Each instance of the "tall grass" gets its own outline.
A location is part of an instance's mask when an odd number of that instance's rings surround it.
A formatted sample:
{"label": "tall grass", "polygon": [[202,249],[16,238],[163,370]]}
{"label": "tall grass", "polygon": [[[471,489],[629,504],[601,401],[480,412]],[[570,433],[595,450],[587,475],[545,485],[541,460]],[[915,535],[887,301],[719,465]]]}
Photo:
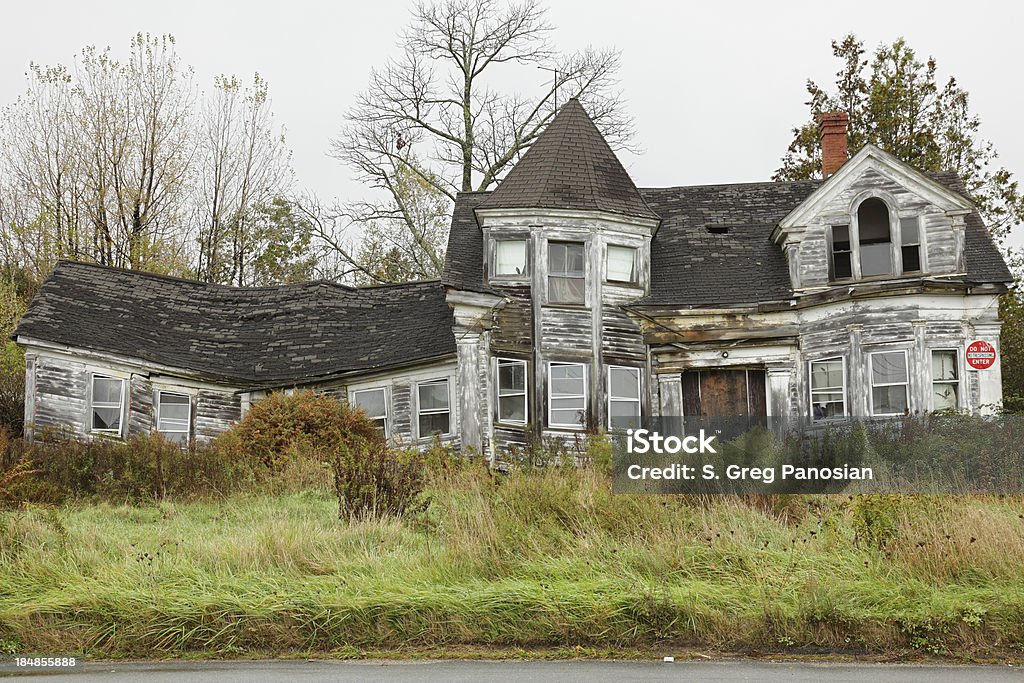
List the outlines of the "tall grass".
{"label": "tall grass", "polygon": [[698,498],[663,496],[613,496],[607,476],[592,468],[518,471],[504,477],[470,466],[435,478],[427,511],[415,517],[339,522],[336,499],[324,490],[274,495],[238,495],[216,502],[164,502],[148,506],[76,505],[59,508],[29,507],[0,516],[0,649],[85,652],[99,656],[155,656],[186,653],[254,654],[302,651],[351,652],[382,649],[401,652],[410,647],[648,647],[657,643],[727,649],[835,648],[885,652],[900,650],[971,656],[1020,651],[1024,632],[1024,505],[1019,498],[880,498],[886,532],[867,539],[860,500],[842,497]]}

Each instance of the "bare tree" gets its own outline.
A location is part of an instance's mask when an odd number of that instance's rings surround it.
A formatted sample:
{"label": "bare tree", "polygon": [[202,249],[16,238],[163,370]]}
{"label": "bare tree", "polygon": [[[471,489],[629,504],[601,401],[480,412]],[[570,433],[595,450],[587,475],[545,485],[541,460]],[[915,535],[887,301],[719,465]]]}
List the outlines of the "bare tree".
{"label": "bare tree", "polygon": [[191,113],[195,98],[191,70],[182,66],[171,36],[137,35],[131,40],[128,60],[122,63],[111,58],[109,49],[86,48],[79,59],[76,91],[79,157],[82,161],[87,207],[93,230],[93,257],[100,263],[131,268],[158,268],[173,264],[184,265],[186,243],[180,230],[187,217],[181,210],[182,200],[188,189],[188,174],[196,148]]}
{"label": "bare tree", "polygon": [[[361,180],[378,192],[380,198],[346,206],[354,225],[389,234],[392,242],[416,245],[421,252],[411,263],[431,263],[429,271],[399,269],[394,278],[440,274],[441,261],[431,257],[436,245],[433,225],[446,214],[458,191],[484,190],[496,183],[528,148],[557,111],[557,103],[579,96],[612,145],[624,147],[632,136],[632,122],[623,114],[614,79],[620,60],[616,50],[591,50],[561,55],[550,43],[552,27],[547,23],[544,9],[534,0],[507,5],[496,0],[442,0],[436,4],[418,3],[412,13],[412,20],[401,41],[401,54],[370,74],[370,84],[347,114],[341,134],[332,142],[332,154],[353,168]],[[440,214],[425,215],[408,210],[407,176],[415,176],[423,187],[439,199]],[[531,96],[503,90],[495,84],[514,66],[528,70],[525,75],[547,83]]]}
{"label": "bare tree", "polygon": [[192,275],[219,282],[246,284],[279,277],[293,279],[312,269],[305,257],[310,248],[309,225],[292,217],[290,153],[271,115],[267,83],[257,75],[249,88],[233,77],[216,78],[212,95],[199,99],[190,69],[182,64],[171,36],[137,35],[131,40],[126,60],[117,61],[109,48],[85,47],[72,68],[31,66],[26,92],[0,115],[0,252],[7,266],[29,269],[37,279],[45,276],[58,258],[71,258],[136,269]]}
{"label": "bare tree", "polygon": [[251,88],[244,88],[237,78],[222,76],[215,79],[215,94],[205,102],[200,128],[202,156],[199,172],[199,192],[201,197],[197,274],[200,279],[238,285],[250,284],[255,275],[254,264],[265,254],[270,236],[259,228],[270,207],[290,190],[292,179],[290,154],[281,131],[275,129],[266,82],[256,73]]}

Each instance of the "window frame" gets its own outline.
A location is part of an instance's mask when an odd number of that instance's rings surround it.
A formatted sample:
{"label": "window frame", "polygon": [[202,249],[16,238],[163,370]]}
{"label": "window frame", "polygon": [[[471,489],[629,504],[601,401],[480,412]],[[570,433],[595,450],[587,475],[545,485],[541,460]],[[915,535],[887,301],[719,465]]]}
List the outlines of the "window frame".
{"label": "window frame", "polygon": [[[529,236],[518,236],[498,237],[492,238],[492,244],[490,264],[490,276],[491,280],[511,281],[526,280],[530,278],[530,241]],[[524,247],[523,273],[497,273],[499,246],[501,242],[522,242]]]}
{"label": "window frame", "polygon": [[[641,427],[643,412],[643,368],[635,366],[608,365],[606,382],[607,386],[607,425],[609,430],[628,429],[632,427],[615,427],[612,423],[612,405],[613,401],[621,403],[627,402],[636,404],[636,412],[637,428]],[[612,375],[615,370],[636,371],[636,379],[637,399],[619,397],[617,398],[613,396],[612,387]]]}
{"label": "window frame", "polygon": [[[452,394],[452,383],[450,377],[444,376],[415,382],[413,388],[415,399],[415,433],[417,439],[427,439],[437,437],[449,437],[453,435],[455,427],[454,422]],[[420,386],[439,384],[442,382],[446,384],[447,406],[446,410],[434,409],[428,409],[425,413],[422,408],[420,397]],[[443,433],[422,434],[420,419],[422,415],[438,415],[441,414],[448,414],[448,430]]]}
{"label": "window frame", "polygon": [[[895,349],[881,350],[868,353],[868,380],[870,415],[873,417],[886,417],[903,416],[905,412],[889,413],[876,413],[874,403],[874,388],[879,387],[900,386],[904,387],[907,411],[911,410],[911,405],[909,355],[907,349]],[[906,380],[905,382],[875,384],[873,376],[874,356],[882,354],[889,354],[891,353],[898,353],[903,355]]]}
{"label": "window frame", "polygon": [[376,386],[357,389],[353,389],[349,391],[349,402],[352,407],[361,407],[355,398],[359,394],[375,392],[383,392],[384,398],[383,402],[384,412],[384,416],[372,416],[367,413],[367,418],[375,421],[383,419],[384,421],[383,433],[386,437],[390,437],[391,425],[391,416],[389,396],[389,390],[387,386]]}
{"label": "window frame", "polygon": [[[812,422],[822,422],[832,420],[845,419],[849,417],[848,406],[848,382],[846,357],[842,355],[835,355],[808,361],[808,367],[809,409]],[[814,413],[815,402],[814,398],[816,393],[836,393],[833,387],[815,390],[813,382],[814,375],[813,370],[814,364],[839,360],[842,376],[841,392],[842,400],[842,415],[837,417],[829,417],[815,418]]]}
{"label": "window frame", "polygon": [[[961,354],[960,349],[956,348],[941,347],[929,349],[929,374],[930,382],[929,386],[931,390],[929,402],[931,410],[935,412],[935,395],[934,388],[936,384],[952,385],[956,385],[956,410],[960,411],[963,407],[963,374],[961,366]],[[943,380],[936,380],[934,376],[934,362],[933,358],[935,353],[952,353],[956,371],[956,377],[955,381]]]}
{"label": "window frame", "polygon": [[[837,219],[827,226],[828,272],[828,282],[836,284],[845,284],[850,282],[892,279],[908,276],[918,276],[927,272],[927,257],[926,236],[923,223],[919,214],[904,215],[900,212],[895,199],[883,191],[872,190],[861,194],[851,202],[849,213],[845,217],[845,223]],[[889,234],[889,257],[892,268],[892,274],[872,275],[863,275],[863,246],[861,240],[860,210],[863,204],[872,199],[880,201],[888,210]],[[847,277],[835,277],[835,242],[833,230],[844,225],[848,228],[850,244],[851,276]],[[906,247],[917,247],[919,269],[911,271],[905,269],[902,250]],[[914,221],[917,231],[917,243],[903,244],[903,221]]]}
{"label": "window frame", "polygon": [[[855,280],[853,228],[852,221],[845,224],[838,223],[829,225],[828,240],[828,259],[829,281],[841,283]],[[836,228],[845,228],[847,232],[847,241],[848,248],[840,253],[849,255],[851,276],[836,277],[835,258],[836,253],[835,244],[835,236],[834,232]]]}
{"label": "window frame", "polygon": [[[586,415],[589,405],[589,379],[587,363],[573,361],[548,361],[547,384],[547,427],[562,429],[583,430],[586,425]],[[552,402],[555,397],[552,392],[553,387],[552,370],[556,366],[580,366],[583,371],[583,394],[560,395],[556,398],[582,398],[582,408],[579,412],[583,415],[583,419],[578,423],[557,423],[552,420]]]}
{"label": "window frame", "polygon": [[[180,391],[157,389],[156,392],[155,423],[156,431],[160,434],[185,434],[184,446],[189,446],[192,441],[192,419],[193,397],[191,394]],[[164,404],[163,397],[166,394],[186,398],[188,407],[185,430],[166,430],[161,428],[161,423],[163,419],[161,416],[161,409]]]}
{"label": "window frame", "polygon": [[[89,396],[89,433],[98,434],[123,436],[126,413],[126,393],[127,382],[126,378],[95,372],[90,373]],[[115,406],[119,409],[118,425],[117,429],[104,429],[95,427],[95,411],[97,407],[110,409],[115,405],[109,402],[102,402],[98,404],[95,400],[95,382],[97,378],[120,382],[119,403]]]}
{"label": "window frame", "polygon": [[[559,239],[548,239],[545,245],[545,299],[547,304],[565,306],[585,307],[588,305],[587,288],[589,242],[585,240]],[[580,277],[568,275],[566,271],[553,275],[551,268],[551,247],[556,246],[578,246],[582,252],[582,269]],[[582,295],[579,301],[570,301],[558,300],[553,297],[551,282],[552,277],[566,280],[573,279],[578,279],[582,281]]]}
{"label": "window frame", "polygon": [[[500,424],[517,426],[522,427],[529,423],[529,377],[529,364],[526,360],[500,357],[495,357],[495,385],[496,407],[495,420]],[[503,365],[519,365],[523,366],[524,384],[522,392],[508,393],[502,393],[501,379],[501,369]],[[501,418],[501,404],[502,398],[516,397],[523,396],[524,406],[524,419],[520,421]]]}
{"label": "window frame", "polygon": [[[623,285],[634,286],[639,285],[640,281],[639,272],[639,248],[631,245],[617,244],[607,244],[605,248],[604,260],[605,282],[616,285]],[[610,255],[613,249],[628,250],[632,252],[632,258],[631,279],[625,280],[612,278],[609,270]]]}
{"label": "window frame", "polygon": [[[910,216],[897,216],[899,239],[898,251],[899,255],[900,275],[913,275],[924,273],[926,269],[923,227],[920,215],[914,215]],[[918,255],[918,268],[914,270],[907,270],[905,262],[903,258],[903,250],[909,247],[916,247]],[[916,232],[916,243],[905,244],[903,240],[903,221],[913,221]]]}

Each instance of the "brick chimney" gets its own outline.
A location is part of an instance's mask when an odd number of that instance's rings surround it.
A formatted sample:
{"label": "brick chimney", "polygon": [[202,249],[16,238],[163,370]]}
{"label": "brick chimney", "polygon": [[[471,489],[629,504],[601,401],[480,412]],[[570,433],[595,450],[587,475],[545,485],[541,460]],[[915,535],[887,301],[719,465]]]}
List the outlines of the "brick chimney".
{"label": "brick chimney", "polygon": [[821,114],[819,118],[819,132],[822,155],[822,170],[824,178],[828,178],[837,171],[848,160],[847,141],[847,132],[849,121],[848,113],[843,112],[830,112]]}

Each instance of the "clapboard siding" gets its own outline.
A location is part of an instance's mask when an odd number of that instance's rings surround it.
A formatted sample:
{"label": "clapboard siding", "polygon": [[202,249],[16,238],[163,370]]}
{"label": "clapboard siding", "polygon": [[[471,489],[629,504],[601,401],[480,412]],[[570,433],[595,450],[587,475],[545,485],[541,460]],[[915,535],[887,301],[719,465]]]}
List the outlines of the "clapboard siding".
{"label": "clapboard siding", "polygon": [[492,347],[497,348],[507,349],[512,348],[529,349],[533,342],[532,323],[532,306],[529,287],[507,287],[500,290],[503,295],[507,298],[507,302],[496,312],[494,325],[491,331]]}
{"label": "clapboard siding", "polygon": [[229,390],[225,391],[218,391],[207,389],[202,389],[197,393],[196,402],[194,436],[197,442],[205,442],[214,438],[240,419],[241,415],[241,402],[239,394]]}
{"label": "clapboard siding", "polygon": [[602,319],[601,347],[607,362],[643,362],[646,357],[646,350],[643,340],[642,332],[635,322],[619,309],[615,308],[604,308]]}
{"label": "clapboard siding", "polygon": [[593,345],[592,315],[591,311],[583,309],[543,307],[541,311],[541,348],[546,351],[577,351],[588,352],[592,351]]}
{"label": "clapboard siding", "polygon": [[87,422],[87,396],[89,381],[89,376],[84,364],[48,356],[40,356],[37,360],[35,370],[35,414],[32,429],[37,433],[42,430],[51,429],[68,430],[77,434],[84,434]]}
{"label": "clapboard siding", "polygon": [[138,436],[149,432],[155,428],[154,403],[154,393],[152,385],[148,377],[138,374],[132,374],[129,385],[128,410],[128,436]]}

